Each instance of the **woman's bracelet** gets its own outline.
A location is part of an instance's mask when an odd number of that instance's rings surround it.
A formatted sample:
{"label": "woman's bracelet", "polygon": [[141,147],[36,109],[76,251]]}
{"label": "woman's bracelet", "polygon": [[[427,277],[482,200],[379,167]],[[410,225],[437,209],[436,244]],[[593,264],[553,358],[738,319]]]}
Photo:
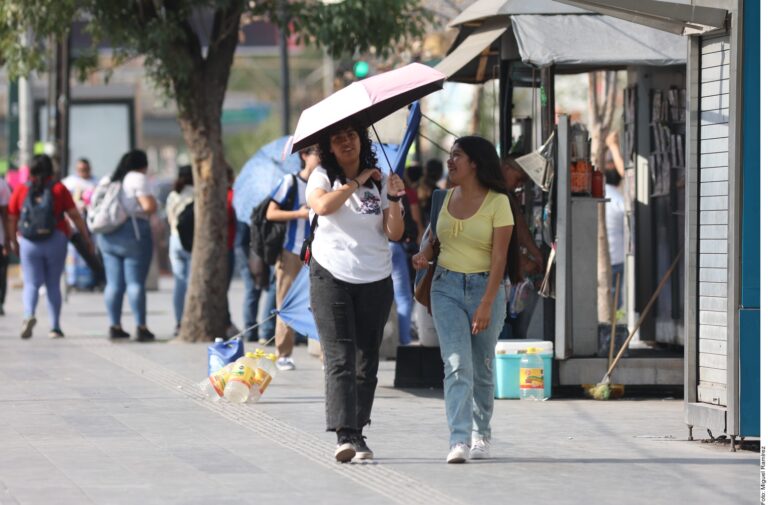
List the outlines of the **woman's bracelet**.
{"label": "woman's bracelet", "polygon": [[356,183],[357,186],[356,186],[355,190],[359,189],[362,186],[356,178],[352,178],[351,181],[355,183]]}

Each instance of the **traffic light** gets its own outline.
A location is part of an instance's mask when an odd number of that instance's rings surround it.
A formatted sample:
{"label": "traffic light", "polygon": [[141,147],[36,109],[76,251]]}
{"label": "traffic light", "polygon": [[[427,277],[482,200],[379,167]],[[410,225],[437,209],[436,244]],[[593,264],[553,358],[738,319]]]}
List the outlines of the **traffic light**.
{"label": "traffic light", "polygon": [[369,67],[369,62],[362,60],[355,62],[353,66],[353,74],[357,79],[361,79],[367,77],[369,73],[370,68]]}

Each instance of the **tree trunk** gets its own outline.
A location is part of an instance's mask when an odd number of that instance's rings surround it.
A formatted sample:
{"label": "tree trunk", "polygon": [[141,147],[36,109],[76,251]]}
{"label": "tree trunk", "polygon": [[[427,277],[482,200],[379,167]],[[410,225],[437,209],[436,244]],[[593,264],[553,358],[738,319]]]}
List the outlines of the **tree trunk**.
{"label": "tree trunk", "polygon": [[227,241],[228,219],[226,206],[228,185],[227,168],[223,147],[221,116],[228,80],[238,39],[239,21],[243,6],[234,2],[228,9],[215,12],[208,55],[203,59],[199,46],[190,48],[193,64],[192,76],[184,76],[174,83],[179,109],[179,122],[192,159],[195,194],[195,226],[190,275],[179,337],[188,342],[208,341],[225,336],[228,321],[227,284]]}
{"label": "tree trunk", "polygon": [[191,130],[182,118],[181,123],[186,137],[193,136],[197,137],[195,142],[187,141],[193,156],[193,170],[195,185],[195,228],[191,267],[180,334],[181,339],[192,342],[201,341],[210,341],[217,337],[224,337],[228,321],[227,286],[227,241],[228,219],[226,208],[228,183],[220,129],[216,132]]}

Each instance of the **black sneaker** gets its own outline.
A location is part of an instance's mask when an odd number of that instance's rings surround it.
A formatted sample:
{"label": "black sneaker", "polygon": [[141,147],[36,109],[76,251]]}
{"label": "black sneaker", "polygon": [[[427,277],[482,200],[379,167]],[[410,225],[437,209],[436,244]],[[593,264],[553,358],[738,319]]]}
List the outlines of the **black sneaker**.
{"label": "black sneaker", "polygon": [[111,326],[109,329],[109,338],[113,340],[127,339],[131,336],[120,327]]}
{"label": "black sneaker", "polygon": [[335,458],[338,462],[345,463],[351,461],[356,455],[356,450],[353,444],[355,434],[348,430],[339,430],[337,433],[337,446],[335,452]]}
{"label": "black sneaker", "polygon": [[33,329],[36,323],[36,319],[33,315],[23,321],[22,324],[21,339],[27,339],[31,338]]}
{"label": "black sneaker", "polygon": [[136,340],[139,342],[150,342],[155,340],[155,335],[146,327],[137,327],[136,334]]}
{"label": "black sneaker", "polygon": [[54,328],[50,330],[49,334],[49,338],[54,339],[64,338],[64,335],[61,329],[57,328]]}
{"label": "black sneaker", "polygon": [[365,436],[363,436],[361,432],[357,432],[353,437],[352,443],[355,449],[355,453],[354,460],[369,460],[373,459],[373,452],[367,445]]}

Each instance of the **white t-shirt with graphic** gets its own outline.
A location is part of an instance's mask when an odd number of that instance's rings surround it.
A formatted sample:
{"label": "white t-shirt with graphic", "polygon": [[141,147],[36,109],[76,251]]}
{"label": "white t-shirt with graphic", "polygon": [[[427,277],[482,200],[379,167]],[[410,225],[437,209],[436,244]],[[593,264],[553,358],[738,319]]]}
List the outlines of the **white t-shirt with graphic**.
{"label": "white t-shirt with graphic", "polygon": [[[383,210],[388,208],[388,201],[375,186],[371,188],[361,185],[335,213],[319,217],[312,246],[312,257],[338,280],[354,284],[361,284],[379,281],[391,275],[392,267],[391,254],[384,228]],[[306,191],[307,197],[317,188],[329,191],[337,189],[343,185],[339,179],[335,180],[332,187],[326,171],[323,167],[316,167],[308,181]],[[386,176],[381,180],[382,190],[386,192]],[[315,213],[310,212],[310,222]]]}

